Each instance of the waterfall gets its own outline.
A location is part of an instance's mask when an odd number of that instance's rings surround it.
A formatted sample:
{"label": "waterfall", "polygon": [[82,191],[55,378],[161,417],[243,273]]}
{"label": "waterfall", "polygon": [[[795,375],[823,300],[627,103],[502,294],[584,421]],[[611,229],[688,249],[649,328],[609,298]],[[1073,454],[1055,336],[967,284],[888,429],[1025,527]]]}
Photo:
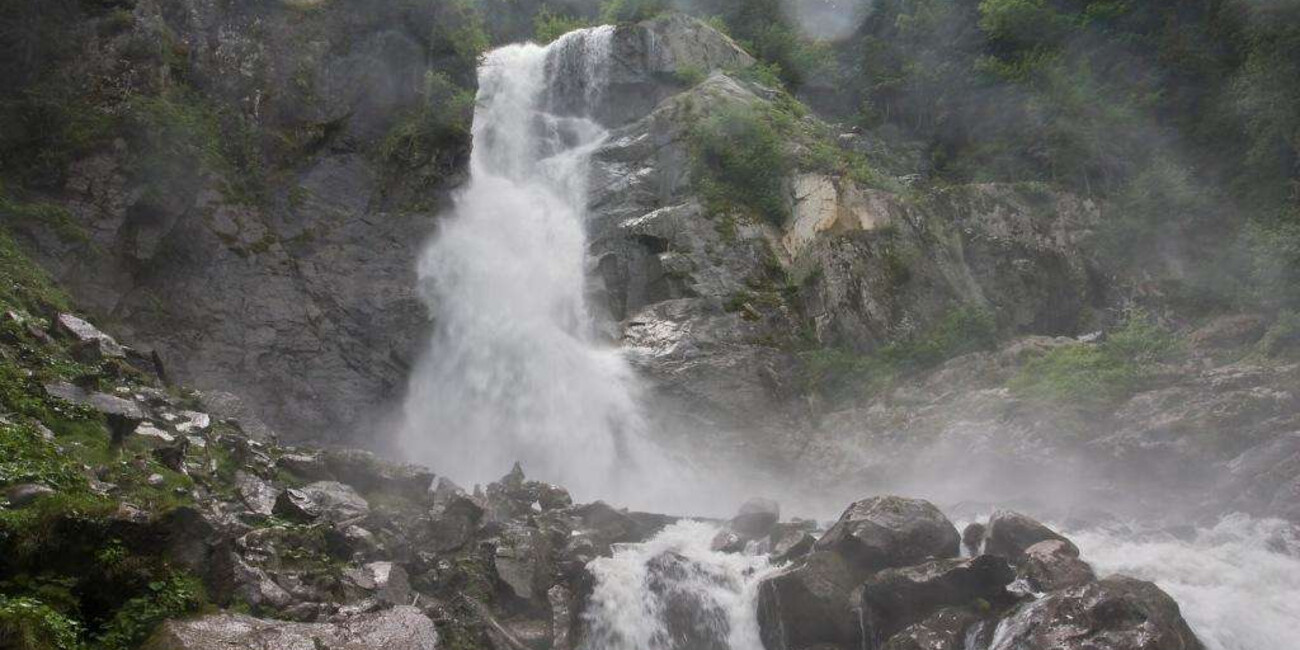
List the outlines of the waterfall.
{"label": "waterfall", "polygon": [[589,632],[585,650],[677,650],[685,648],[715,650],[762,650],[756,610],[758,583],[776,570],[763,555],[725,553],[711,550],[711,543],[719,528],[709,524],[691,521],[674,524],[646,543],[619,547],[611,558],[598,558],[588,566],[597,582],[584,618]]}
{"label": "waterfall", "polygon": [[405,407],[404,446],[415,458],[462,482],[482,482],[500,477],[518,460],[530,475],[566,486],[580,497],[632,501],[647,497],[648,475],[664,481],[665,464],[643,440],[644,424],[633,374],[618,350],[597,340],[595,323],[585,301],[587,264],[585,222],[589,159],[608,134],[590,115],[606,84],[613,27],[600,27],[572,32],[548,46],[510,45],[488,53],[480,69],[469,182],[423,255],[419,270],[422,291],[435,321],[435,333],[412,378]]}

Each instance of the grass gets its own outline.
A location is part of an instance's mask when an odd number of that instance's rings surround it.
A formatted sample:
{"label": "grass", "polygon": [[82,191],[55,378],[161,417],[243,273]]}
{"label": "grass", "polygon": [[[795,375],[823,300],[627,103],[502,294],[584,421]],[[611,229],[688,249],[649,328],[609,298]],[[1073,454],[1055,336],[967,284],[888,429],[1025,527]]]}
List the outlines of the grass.
{"label": "grass", "polygon": [[1184,353],[1180,341],[1168,331],[1153,323],[1145,313],[1139,311],[1129,315],[1124,324],[1099,344],[1078,343],[1059,347],[1026,364],[1009,382],[1009,387],[1020,396],[1035,400],[1091,407],[1101,407],[1114,404],[1147,387],[1156,374],[1162,362],[1176,360]]}
{"label": "grass", "polygon": [[887,391],[902,377],[936,366],[949,359],[963,354],[992,348],[998,340],[997,326],[992,314],[979,307],[965,306],[951,310],[939,321],[922,333],[884,346],[868,354],[860,354],[841,348],[816,348],[801,353],[806,389],[833,403],[840,403]]}
{"label": "grass", "polygon": [[[51,310],[70,311],[70,299],[51,282],[47,274],[21,252],[9,232],[0,226],[0,308],[8,310],[23,310],[36,315]],[[4,206],[9,200],[0,199],[0,216],[4,216]]]}

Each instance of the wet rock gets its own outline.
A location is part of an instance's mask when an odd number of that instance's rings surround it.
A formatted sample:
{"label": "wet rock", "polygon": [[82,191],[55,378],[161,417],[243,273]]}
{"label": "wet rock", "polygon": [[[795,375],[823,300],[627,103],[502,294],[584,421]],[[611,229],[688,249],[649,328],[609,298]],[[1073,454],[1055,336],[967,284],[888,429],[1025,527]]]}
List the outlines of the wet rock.
{"label": "wet rock", "polygon": [[961,608],[943,608],[921,621],[913,624],[894,635],[882,646],[882,650],[965,650],[972,647],[983,647],[977,644],[971,646],[967,641],[969,634],[979,638],[979,632],[986,627],[981,617],[967,609]]}
{"label": "wet rock", "polygon": [[716,573],[709,567],[695,562],[677,553],[665,552],[651,559],[647,564],[646,588],[654,602],[656,611],[660,612],[667,636],[672,640],[670,647],[675,650],[730,650],[727,615],[718,602],[707,596],[701,585],[722,587],[728,577]]}
{"label": "wet rock", "polygon": [[964,547],[968,553],[973,556],[979,554],[983,545],[983,541],[986,531],[985,525],[976,522],[966,526],[962,533],[962,542]]}
{"label": "wet rock", "polygon": [[11,486],[5,490],[8,506],[12,508],[23,508],[33,503],[42,498],[57,493],[54,489],[44,485],[27,483]]}
{"label": "wet rock", "polygon": [[1078,557],[1078,549],[1069,540],[1030,517],[1014,512],[1002,510],[994,513],[989,522],[985,537],[984,552],[991,555],[999,555],[1017,564],[1026,549],[1042,541],[1053,540],[1062,542],[1070,549],[1074,556]]}
{"label": "wet rock", "polygon": [[731,553],[739,553],[744,551],[746,546],[746,540],[739,534],[730,530],[720,530],[714,537],[710,545],[711,550],[716,552]]}
{"label": "wet rock", "polygon": [[132,401],[104,393],[92,393],[66,382],[54,382],[43,385],[48,395],[76,404],[89,407],[105,416],[114,440],[120,442],[133,433],[146,416],[143,410]]}
{"label": "wet rock", "polygon": [[496,546],[494,564],[498,576],[509,588],[514,596],[526,601],[545,602],[547,591],[553,586],[556,569],[552,556],[550,542],[538,529],[511,524],[501,533]]}
{"label": "wet rock", "polygon": [[389,610],[346,618],[328,623],[292,623],[258,619],[243,615],[222,614],[165,623],[143,646],[143,650],[228,650],[233,647],[251,650],[312,650],[320,648],[337,648],[341,650],[380,648],[387,650],[437,650],[439,644],[437,632],[432,621],[415,607],[397,607]]}
{"label": "wet rock", "polygon": [[411,498],[425,498],[436,476],[430,470],[419,466],[389,462],[368,451],[353,449],[331,449],[322,453],[324,467],[334,479],[352,486],[362,491],[372,491],[398,494]]}
{"label": "wet rock", "polygon": [[551,609],[551,624],[552,633],[551,646],[552,650],[572,650],[571,640],[573,627],[577,622],[575,618],[571,592],[567,587],[558,583],[547,592],[547,596]]}
{"label": "wet rock", "polygon": [[739,512],[730,522],[731,529],[747,539],[756,539],[767,536],[780,519],[780,507],[777,502],[769,499],[757,498],[748,501],[742,505]]}
{"label": "wet rock", "polygon": [[833,552],[842,556],[858,578],[878,569],[916,564],[930,558],[946,558],[958,555],[960,536],[950,521],[933,505],[927,501],[890,496],[867,499],[852,504],[829,531],[816,544],[816,550]]}
{"label": "wet rock", "polygon": [[234,479],[235,488],[241,500],[250,512],[264,516],[269,516],[273,513],[279,493],[270,483],[257,476],[240,470],[236,472]]}
{"label": "wet rock", "polygon": [[1228,463],[1226,473],[1218,482],[1215,492],[1224,503],[1224,510],[1236,510],[1260,516],[1278,517],[1300,524],[1300,431],[1280,436],[1249,449]]}
{"label": "wet rock", "polygon": [[573,505],[573,501],[571,495],[567,490],[559,486],[543,483],[536,483],[537,501],[542,510],[558,510],[567,508]]}
{"label": "wet rock", "polygon": [[1054,650],[1092,650],[1100,647],[1109,650],[1202,650],[1202,645],[1185,622],[1175,601],[1152,583],[1123,576],[1113,576],[1102,580],[1052,594],[1026,604],[1003,622],[989,650],[1018,650],[1024,648],[1050,648]]}
{"label": "wet rock", "polygon": [[1057,540],[1047,540],[1033,545],[1025,551],[1021,558],[1017,576],[1027,581],[1032,588],[1040,592],[1048,592],[1080,586],[1097,579],[1090,566],[1079,558],[1076,549],[1070,544]]}
{"label": "wet rock", "polygon": [[812,534],[803,529],[793,525],[784,528],[779,525],[772,531],[772,547],[769,555],[774,563],[783,563],[796,560],[808,554],[814,547],[816,539]]}
{"label": "wet rock", "polygon": [[243,433],[257,441],[268,441],[275,438],[275,433],[263,420],[258,417],[255,410],[249,406],[239,397],[231,393],[220,391],[202,391],[198,396],[203,408],[209,413],[220,419],[235,423]]}
{"label": "wet rock", "polygon": [[860,614],[866,643],[875,648],[907,626],[921,621],[942,608],[972,605],[977,601],[996,604],[1009,604],[1012,600],[1004,589],[1015,579],[1015,573],[1004,558],[985,555],[970,559],[935,560],[911,567],[887,569],[869,577],[854,593],[853,602]]}
{"label": "wet rock", "polygon": [[764,647],[768,650],[796,650],[822,644],[850,647],[860,635],[858,618],[850,607],[850,595],[857,585],[847,561],[837,553],[818,550],[804,560],[766,579],[759,585],[758,610],[757,616]]}
{"label": "wet rock", "polygon": [[472,538],[482,523],[487,509],[473,497],[461,491],[455,491],[450,494],[441,495],[441,501],[435,512],[435,516],[430,525],[429,544],[432,550],[438,552],[448,552],[464,547]]}

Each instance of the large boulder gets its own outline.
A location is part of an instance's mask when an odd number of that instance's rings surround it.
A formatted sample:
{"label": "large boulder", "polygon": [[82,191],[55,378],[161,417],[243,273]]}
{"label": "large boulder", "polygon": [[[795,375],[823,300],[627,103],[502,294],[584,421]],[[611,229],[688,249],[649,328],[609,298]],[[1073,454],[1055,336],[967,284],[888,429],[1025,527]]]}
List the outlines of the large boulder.
{"label": "large boulder", "polygon": [[368,451],[353,449],[331,449],[321,453],[324,467],[334,479],[365,492],[373,491],[397,494],[413,498],[423,498],[427,496],[435,477],[433,472],[421,466],[387,461]]}
{"label": "large boulder", "polygon": [[842,556],[857,577],[863,577],[868,573],[884,568],[914,565],[931,558],[949,558],[959,555],[960,537],[955,527],[933,504],[923,500],[887,496],[867,499],[854,503],[845,511],[837,522],[816,544],[816,550],[833,552]]}
{"label": "large boulder", "polygon": [[367,650],[377,648],[388,650],[437,650],[438,634],[431,620],[414,607],[397,607],[386,611],[361,615],[329,623],[293,623],[263,620],[243,615],[222,614],[167,622],[144,645],[142,650],[229,650],[234,647],[249,650],[315,650],[321,648],[340,650]]}
{"label": "large boulder", "polygon": [[966,641],[973,631],[977,633],[982,630],[974,628],[983,622],[979,616],[968,609],[960,608],[945,608],[931,615],[924,620],[911,625],[894,635],[882,646],[882,650],[965,650],[971,647]]}
{"label": "large boulder", "polygon": [[1015,577],[1015,572],[1003,558],[985,555],[970,559],[935,560],[916,566],[884,570],[871,576],[855,592],[852,600],[860,614],[862,633],[871,647],[877,647],[905,627],[921,621],[942,608],[976,605],[977,601],[1000,605],[1009,604],[1012,600],[1005,588]]}
{"label": "large boulder", "polygon": [[813,553],[804,560],[762,581],[759,586],[758,621],[764,646],[768,650],[796,650],[822,644],[850,646],[860,637],[858,618],[850,604],[850,597],[856,584],[846,560],[837,553],[823,551]]}
{"label": "large boulder", "polygon": [[730,522],[731,529],[743,537],[749,539],[755,539],[767,536],[780,519],[780,505],[771,499],[755,498],[744,503],[737,514]]}
{"label": "large boulder", "polygon": [[1017,564],[1028,548],[1040,542],[1054,540],[1064,544],[1068,552],[1077,558],[1079,550],[1067,539],[1046,526],[1029,517],[1019,513],[1003,510],[993,513],[986,530],[984,545],[984,553],[1002,556]]}
{"label": "large boulder", "polygon": [[369,503],[348,485],[332,481],[319,481],[299,488],[287,489],[279,495],[274,507],[274,513],[298,521],[309,522],[318,518],[334,523],[360,520],[369,513]]}
{"label": "large boulder", "polygon": [[1203,646],[1185,622],[1175,601],[1152,583],[1122,576],[1113,576],[1097,582],[1050,594],[1026,604],[1002,623],[989,650],[1022,650],[1026,649],[1081,650],[1202,650]]}
{"label": "large boulder", "polygon": [[1027,582],[1030,587],[1039,592],[1047,592],[1079,586],[1095,580],[1096,576],[1090,566],[1078,557],[1077,550],[1070,544],[1057,540],[1047,540],[1033,545],[1027,549],[1021,557],[1017,576]]}

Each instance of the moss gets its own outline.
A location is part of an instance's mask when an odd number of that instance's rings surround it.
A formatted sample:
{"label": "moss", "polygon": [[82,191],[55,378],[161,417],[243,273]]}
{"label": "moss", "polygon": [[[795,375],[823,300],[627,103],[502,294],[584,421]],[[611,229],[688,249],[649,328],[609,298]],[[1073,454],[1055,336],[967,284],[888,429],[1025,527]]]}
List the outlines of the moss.
{"label": "moss", "polygon": [[70,301],[66,295],[51,282],[47,274],[21,252],[12,238],[4,228],[0,228],[0,308],[24,310],[33,313],[43,313],[49,310],[70,311]]}
{"label": "moss", "polygon": [[97,640],[97,645],[104,650],[130,650],[137,647],[165,620],[180,617],[197,611],[207,602],[202,585],[196,578],[177,573],[160,580],[148,583],[146,594],[127,600],[116,613]]}

